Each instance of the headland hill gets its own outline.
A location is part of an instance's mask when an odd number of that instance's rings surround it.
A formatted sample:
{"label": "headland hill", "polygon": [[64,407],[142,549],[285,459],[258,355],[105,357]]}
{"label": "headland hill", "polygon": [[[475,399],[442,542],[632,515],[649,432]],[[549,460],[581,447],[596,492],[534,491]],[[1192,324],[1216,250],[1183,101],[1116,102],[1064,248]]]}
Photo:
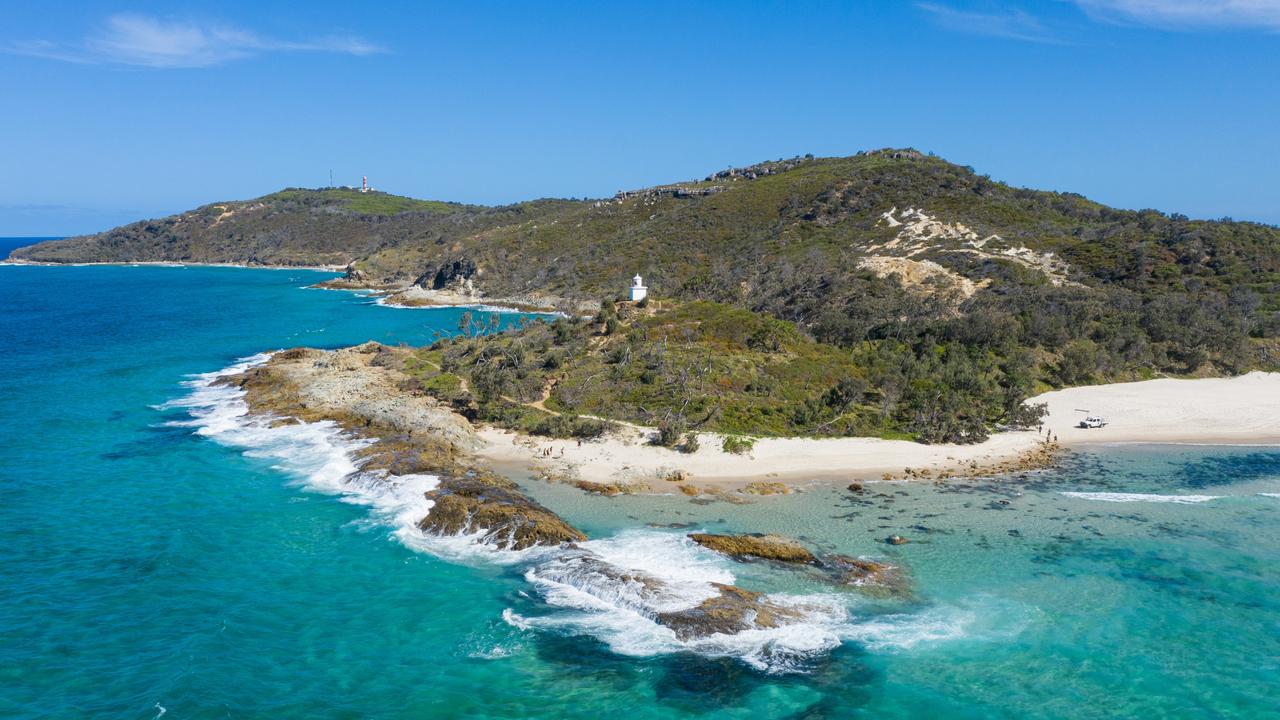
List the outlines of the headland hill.
{"label": "headland hill", "polygon": [[[481,495],[514,491],[492,469],[565,481],[597,493],[679,490],[705,500],[789,491],[793,483],[1014,473],[1049,463],[1059,447],[1084,442],[1266,443],[1280,441],[1280,231],[1269,225],[1109,208],[1076,194],[1015,188],[915,149],[884,149],[842,158],[795,157],[597,199],[546,199],[494,207],[421,200],[347,188],[289,189],[252,200],[218,202],[172,216],[14,250],[9,263],[157,263],[342,268],[346,273],[323,286],[377,292],[388,304],[499,306],[554,314],[506,328],[465,315],[457,334],[422,348],[371,344],[340,350],[291,349],[219,381],[244,389],[248,409],[283,423],[334,419],[354,434],[378,439],[361,462],[397,474],[428,471],[456,481],[437,491],[468,499],[436,522],[472,523]],[[626,292],[635,274],[647,281],[647,298],[634,302]],[[1108,418],[1104,429],[1075,428],[1086,412]],[[548,527],[548,541],[573,539],[572,528]]]}

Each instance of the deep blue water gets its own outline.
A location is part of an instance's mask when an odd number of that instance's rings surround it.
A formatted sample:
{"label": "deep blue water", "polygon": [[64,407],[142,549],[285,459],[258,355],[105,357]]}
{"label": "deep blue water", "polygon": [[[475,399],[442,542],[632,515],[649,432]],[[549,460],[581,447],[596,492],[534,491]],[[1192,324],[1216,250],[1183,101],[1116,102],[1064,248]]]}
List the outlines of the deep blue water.
{"label": "deep blue water", "polygon": [[[560,597],[526,575],[543,571],[525,560],[468,555],[412,537],[366,496],[326,493],[310,460],[324,460],[323,444],[239,446],[195,434],[188,407],[164,404],[191,395],[188,376],[218,370],[256,352],[297,345],[336,347],[370,340],[419,343],[455,328],[462,311],[388,309],[352,293],[303,289],[325,273],[205,268],[0,266],[0,548],[0,718],[170,717],[174,718],[586,718],[761,717],[1276,718],[1280,661],[1280,496],[1280,448],[1116,447],[1078,455],[1061,471],[1012,480],[946,486],[872,484],[861,498],[831,487],[745,505],[693,505],[684,497],[594,498],[564,486],[529,483],[530,492],[590,534],[595,551],[637,565],[662,565],[690,584],[711,578],[832,604],[800,634],[729,648],[672,648],[642,618]],[[784,532],[822,549],[885,558],[909,568],[917,590],[910,600],[882,600],[823,586],[786,570],[727,562],[689,547],[673,523],[717,529]],[[891,531],[908,533],[915,542],[890,549],[878,540]],[[808,642],[814,651],[798,658],[785,652]],[[1199,502],[1161,502],[1190,494]]]}
{"label": "deep blue water", "polygon": [[0,259],[6,258],[12,250],[37,243],[45,240],[58,239],[51,237],[0,237]]}

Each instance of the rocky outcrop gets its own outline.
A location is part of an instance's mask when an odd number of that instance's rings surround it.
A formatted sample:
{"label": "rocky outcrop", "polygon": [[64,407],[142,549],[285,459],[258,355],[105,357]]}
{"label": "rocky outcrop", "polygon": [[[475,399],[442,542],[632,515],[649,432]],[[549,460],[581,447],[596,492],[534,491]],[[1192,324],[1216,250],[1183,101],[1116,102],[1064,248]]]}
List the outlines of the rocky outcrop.
{"label": "rocky outcrop", "polygon": [[690,539],[699,544],[710,549],[740,560],[754,558],[790,563],[809,564],[816,562],[817,558],[807,549],[795,540],[777,535],[746,534],[742,535],[723,535],[704,533],[689,534]]}
{"label": "rocky outcrop", "polygon": [[438,486],[425,495],[435,503],[428,514],[418,524],[423,531],[441,535],[468,534],[483,531],[481,541],[502,549],[519,550],[538,545],[553,545],[586,540],[586,536],[549,510],[525,495],[514,482],[495,474],[473,471],[462,476],[442,477]]}
{"label": "rocky outcrop", "polygon": [[474,261],[465,257],[450,260],[437,267],[431,266],[414,281],[415,285],[432,290],[441,290],[464,284],[477,274],[478,268]]}
{"label": "rocky outcrop", "polygon": [[684,640],[715,634],[735,634],[746,630],[775,628],[798,617],[797,611],[771,601],[761,593],[745,590],[737,586],[711,583],[717,591],[716,595],[689,609],[660,613],[656,617],[657,622],[673,630],[677,637]]}
{"label": "rocky outcrop", "polygon": [[607,496],[614,496],[624,494],[634,494],[648,489],[648,484],[632,482],[628,483],[616,482],[603,483],[583,480],[576,480],[571,483],[577,488],[589,493]]}
{"label": "rocky outcrop", "polygon": [[780,535],[720,535],[704,533],[689,534],[689,538],[703,546],[739,560],[756,558],[772,560],[802,566],[806,572],[825,581],[855,588],[869,595],[880,597],[906,597],[912,594],[910,578],[900,566],[878,561],[838,554],[817,556],[795,540]]}
{"label": "rocky outcrop", "polygon": [[435,504],[418,525],[424,531],[441,535],[481,533],[482,541],[503,549],[523,549],[537,545],[557,545],[586,539],[585,535],[523,493],[517,484],[490,471],[470,466],[465,457],[478,444],[471,423],[435,399],[404,389],[413,385],[403,371],[405,351],[371,342],[360,346],[333,351],[298,348],[276,353],[268,362],[221,382],[242,388],[251,413],[278,416],[274,422],[336,422],[352,434],[375,441],[355,452],[362,472],[381,471],[393,476],[428,473],[439,476],[439,484],[425,495]]}
{"label": "rocky outcrop", "polygon": [[406,351],[371,342],[359,346],[333,351],[297,348],[276,353],[267,363],[253,368],[240,375],[227,377],[221,382],[239,387],[246,392],[245,399],[253,412],[295,418],[307,422],[331,420],[366,435],[433,438],[448,444],[452,454],[474,450],[479,444],[471,425],[448,406],[424,394],[404,391],[408,377],[398,369]]}
{"label": "rocky outcrop", "polygon": [[784,483],[778,482],[754,481],[742,488],[741,493],[748,494],[767,496],[772,495],[784,495],[792,493],[791,487]]}

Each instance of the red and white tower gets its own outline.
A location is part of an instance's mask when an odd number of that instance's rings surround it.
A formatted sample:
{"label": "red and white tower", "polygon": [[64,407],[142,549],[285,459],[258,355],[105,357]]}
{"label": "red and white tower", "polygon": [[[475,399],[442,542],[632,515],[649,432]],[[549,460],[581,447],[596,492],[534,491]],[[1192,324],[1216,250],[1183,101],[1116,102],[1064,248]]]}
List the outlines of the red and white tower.
{"label": "red and white tower", "polygon": [[367,176],[362,176],[362,192],[368,192]]}

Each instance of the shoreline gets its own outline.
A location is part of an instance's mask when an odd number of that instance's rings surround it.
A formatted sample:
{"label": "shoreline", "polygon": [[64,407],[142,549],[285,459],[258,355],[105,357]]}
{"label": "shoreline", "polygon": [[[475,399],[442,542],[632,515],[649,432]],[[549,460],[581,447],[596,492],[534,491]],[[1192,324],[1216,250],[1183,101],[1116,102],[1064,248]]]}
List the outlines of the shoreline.
{"label": "shoreline", "polygon": [[[1000,432],[975,445],[924,445],[910,441],[869,438],[759,438],[750,452],[739,456],[722,451],[720,434],[702,433],[700,450],[688,454],[646,443],[647,429],[625,427],[615,436],[578,445],[576,441],[531,437],[489,426],[478,428],[480,460],[507,467],[522,467],[530,476],[548,478],[613,492],[682,491],[690,495],[700,482],[722,490],[740,490],[754,484],[767,495],[770,485],[782,484],[775,492],[786,492],[795,486],[893,480],[928,480],[1019,473],[1047,467],[1059,451],[1119,444],[1280,447],[1280,404],[1267,399],[1280,397],[1280,373],[1255,372],[1231,378],[1167,379],[1077,387],[1045,393],[1029,400],[1049,405],[1044,427],[1057,437],[1052,443],[1035,431]],[[1084,411],[1103,415],[1110,423],[1102,429],[1075,428]],[[681,474],[675,483],[669,479],[677,470]]]}
{"label": "shoreline", "polygon": [[[570,301],[564,298],[529,295],[521,297],[487,297],[482,293],[449,289],[433,290],[414,285],[403,287],[364,287],[365,291],[379,295],[379,304],[404,309],[428,309],[442,307],[458,307],[489,311],[550,315],[565,317],[570,316],[561,308],[571,306],[584,313],[591,310],[588,304]],[[325,280],[326,289],[352,289],[352,282],[338,278],[339,282]]]}
{"label": "shoreline", "polygon": [[164,261],[96,262],[57,262],[33,261],[18,259],[0,259],[0,265],[44,267],[89,267],[93,266],[144,267],[213,267],[247,269],[290,270],[303,270],[329,272],[342,272],[346,270],[346,265],[279,265],[232,263]]}

